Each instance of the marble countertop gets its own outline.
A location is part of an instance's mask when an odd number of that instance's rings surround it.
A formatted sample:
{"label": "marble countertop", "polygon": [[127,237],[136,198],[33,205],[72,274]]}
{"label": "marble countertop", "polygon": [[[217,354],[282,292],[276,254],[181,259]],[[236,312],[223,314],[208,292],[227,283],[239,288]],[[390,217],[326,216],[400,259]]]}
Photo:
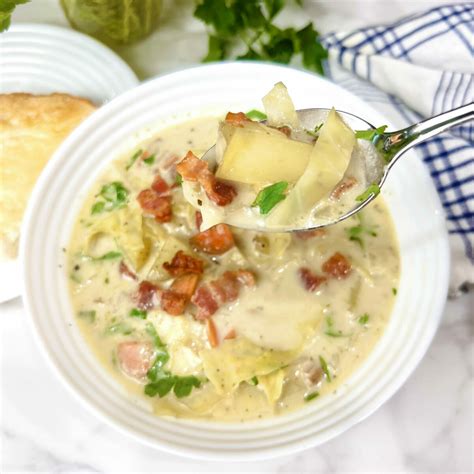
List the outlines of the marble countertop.
{"label": "marble countertop", "polygon": [[[467,473],[473,471],[473,317],[474,297],[472,293],[447,303],[440,329],[422,362],[399,392],[374,414],[345,433],[322,446],[295,455],[262,462],[228,464],[188,460],[151,449],[125,436],[99,421],[70,394],[52,372],[36,346],[26,320],[26,315],[20,297],[0,306],[0,376],[1,390],[0,427],[1,431],[0,472],[59,472],[63,473],[90,472],[144,472],[175,473],[190,472],[307,473],[382,472]],[[167,17],[160,30],[142,44],[124,49],[120,52],[143,78],[195,64],[206,50],[205,36],[199,23],[183,19],[187,15],[177,14],[178,7],[190,8],[190,1],[177,0],[168,9]],[[322,32],[337,28],[342,30],[390,20],[396,17],[447,2],[438,0],[403,0],[307,1],[304,12],[293,8],[288,14],[294,22],[302,22],[310,16]],[[55,0],[36,0],[18,8],[13,20],[66,25],[65,19]],[[187,51],[180,42],[183,35],[194,36],[202,46]]]}

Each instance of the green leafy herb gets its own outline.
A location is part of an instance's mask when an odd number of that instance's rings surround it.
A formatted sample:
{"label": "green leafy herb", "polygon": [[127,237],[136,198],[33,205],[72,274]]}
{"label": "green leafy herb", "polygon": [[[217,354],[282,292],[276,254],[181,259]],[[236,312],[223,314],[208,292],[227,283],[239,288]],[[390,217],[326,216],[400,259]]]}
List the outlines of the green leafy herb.
{"label": "green leafy herb", "polygon": [[387,125],[383,125],[375,129],[363,130],[361,130],[355,131],[355,136],[357,139],[361,139],[371,141],[383,134],[385,130],[387,127]]}
{"label": "green leafy herb", "polygon": [[304,396],[304,401],[307,402],[308,402],[318,397],[319,396],[319,392],[313,392]]}
{"label": "green leafy herb", "polygon": [[319,355],[319,359],[321,367],[323,371],[326,376],[328,382],[331,382],[332,380],[331,376],[327,363],[323,357]]}
{"label": "green leafy herb", "polygon": [[154,382],[149,383],[146,385],[144,390],[145,394],[151,397],[158,395],[161,398],[168,394],[171,390],[176,381],[174,376],[170,375],[163,377]]}
{"label": "green leafy herb", "polygon": [[320,137],[319,136],[319,131],[324,124],[323,122],[319,124],[315,126],[316,127],[312,130],[305,129],[307,130],[304,131],[310,135],[316,138]]}
{"label": "green leafy herb", "polygon": [[362,325],[368,324],[367,323],[369,319],[369,315],[366,313],[365,313],[358,318],[358,323]]}
{"label": "green leafy herb", "polygon": [[102,187],[98,195],[101,199],[94,204],[91,209],[91,214],[97,214],[106,211],[110,211],[125,206],[128,201],[129,191],[125,188],[121,182],[112,182],[102,186]]}
{"label": "green leafy herb", "polygon": [[112,260],[117,259],[122,257],[122,253],[120,252],[115,251],[111,251],[99,257],[94,257],[93,260],[95,261],[99,261]]}
{"label": "green leafy herb", "polygon": [[358,219],[359,223],[358,225],[345,229],[348,236],[350,240],[357,242],[364,249],[364,242],[363,238],[365,234],[373,237],[377,237],[377,232],[371,227],[363,223],[362,213],[360,212],[356,214],[356,218]]}
{"label": "green leafy herb", "polygon": [[363,193],[356,197],[356,201],[363,202],[367,200],[373,193],[374,197],[380,193],[380,188],[377,184],[373,183],[366,189]]}
{"label": "green leafy herb", "polygon": [[147,323],[145,330],[147,334],[151,336],[155,349],[157,355],[154,362],[152,366],[149,370],[147,374],[148,378],[152,381],[156,381],[159,377],[163,375],[163,366],[168,362],[169,358],[169,354],[167,350],[166,346],[162,341],[152,323]]}
{"label": "green leafy herb", "polygon": [[326,318],[326,322],[327,328],[324,334],[330,337],[336,337],[334,338],[345,337],[349,337],[352,335],[350,334],[345,334],[341,332],[343,331],[337,330],[335,329],[332,317],[328,316]]}
{"label": "green leafy herb", "polygon": [[153,165],[155,161],[155,155],[153,154],[147,157],[148,158],[143,159],[143,162],[149,166]]}
{"label": "green leafy herb", "polygon": [[95,321],[96,315],[96,311],[94,310],[83,310],[78,312],[78,317],[85,320],[90,323],[92,323]]}
{"label": "green leafy herb", "polygon": [[129,315],[131,317],[139,318],[142,319],[146,319],[147,317],[147,311],[138,309],[139,308],[134,308],[130,310]]}
{"label": "green leafy herb", "polygon": [[397,288],[392,288],[392,293],[395,297],[397,294]]}
{"label": "green leafy herb", "polygon": [[258,110],[254,109],[252,109],[245,114],[249,119],[259,121],[265,120],[267,119],[267,115],[264,113]]}
{"label": "green leafy herb", "polygon": [[253,376],[249,381],[248,383],[255,386],[258,385],[259,382],[257,376]]}
{"label": "green leafy herb", "polygon": [[260,209],[260,213],[264,215],[269,213],[274,206],[287,197],[284,193],[288,186],[288,182],[282,181],[268,186],[262,189],[258,194],[255,200],[252,204],[252,208],[258,206]]}
{"label": "green leafy herb", "polygon": [[183,180],[182,176],[178,173],[176,174],[175,183],[178,185],[182,185],[183,181]]}
{"label": "green leafy herb", "polygon": [[183,377],[176,377],[176,379],[173,391],[177,398],[182,398],[187,396],[192,392],[193,387],[198,388],[201,386],[201,381],[197,377],[193,376],[187,376]]}
{"label": "green leafy herb", "polygon": [[143,151],[140,149],[133,154],[128,163],[125,169],[128,171],[134,164],[138,158],[142,155]]}
{"label": "green leafy herb", "polygon": [[[230,58],[243,47],[244,51],[236,59],[274,61],[287,64],[297,55],[301,54],[303,64],[307,68],[317,72],[323,75],[323,62],[327,57],[327,51],[321,44],[318,32],[311,22],[301,29],[289,28],[280,28],[273,21],[287,3],[283,0],[201,0],[195,8],[194,16],[209,26],[208,52],[203,61],[217,61]],[[301,5],[301,0],[297,0],[297,4]]]}
{"label": "green leafy herb", "polygon": [[106,334],[109,335],[119,334],[128,335],[132,333],[133,332],[133,328],[129,326],[129,325],[123,322],[119,322],[121,323],[116,323],[108,327],[105,331]]}
{"label": "green leafy herb", "polygon": [[29,2],[29,0],[0,0],[0,32],[7,30],[9,28],[11,21],[11,16],[13,12],[17,5],[25,4]]}

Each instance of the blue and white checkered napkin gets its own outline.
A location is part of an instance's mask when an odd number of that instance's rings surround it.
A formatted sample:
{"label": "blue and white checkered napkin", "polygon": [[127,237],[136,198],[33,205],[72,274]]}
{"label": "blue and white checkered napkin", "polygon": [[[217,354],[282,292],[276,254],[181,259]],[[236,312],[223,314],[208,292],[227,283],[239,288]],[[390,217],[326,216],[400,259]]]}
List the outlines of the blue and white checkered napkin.
{"label": "blue and white checkered napkin", "polygon": [[[327,72],[333,80],[371,103],[398,127],[402,128],[425,118],[474,101],[474,60],[473,56],[474,34],[474,3],[441,6],[403,19],[393,24],[376,26],[360,29],[350,33],[334,33],[324,36],[324,42],[330,53]],[[472,121],[417,146],[433,178],[446,212],[452,255],[451,294],[456,294],[461,286],[472,287],[474,279],[474,128]]]}

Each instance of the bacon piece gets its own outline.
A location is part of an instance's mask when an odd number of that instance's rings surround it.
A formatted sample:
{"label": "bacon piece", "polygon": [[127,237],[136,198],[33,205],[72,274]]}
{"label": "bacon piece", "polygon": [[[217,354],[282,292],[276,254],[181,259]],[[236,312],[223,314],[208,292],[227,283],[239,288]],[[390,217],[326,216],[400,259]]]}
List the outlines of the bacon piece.
{"label": "bacon piece", "polygon": [[206,326],[208,339],[211,347],[214,348],[218,346],[219,342],[217,333],[217,329],[214,322],[212,318],[208,318],[207,320],[206,318]]}
{"label": "bacon piece", "polygon": [[136,274],[132,272],[124,262],[123,259],[120,263],[119,268],[119,273],[120,273],[122,277],[132,280],[137,280],[137,278]]}
{"label": "bacon piece", "polygon": [[357,181],[354,177],[350,176],[348,177],[343,179],[334,189],[331,194],[331,197],[335,199],[339,199],[343,194],[354,186],[357,182]]}
{"label": "bacon piece", "polygon": [[163,310],[172,315],[176,316],[182,314],[194,293],[200,276],[199,274],[191,273],[181,275],[176,278],[169,289],[164,291],[161,300],[161,306]]}
{"label": "bacon piece", "polygon": [[225,340],[235,339],[237,335],[235,329],[231,329],[224,337],[224,341]]}
{"label": "bacon piece", "polygon": [[186,273],[191,273],[202,274],[204,267],[204,262],[201,260],[185,254],[182,250],[179,250],[173,258],[171,262],[167,262],[163,263],[163,267],[169,274],[173,276],[177,276],[182,275]]}
{"label": "bacon piece", "polygon": [[154,307],[157,303],[156,296],[159,289],[156,285],[148,281],[144,280],[139,285],[136,299],[137,301],[137,307],[142,310],[148,310]]}
{"label": "bacon piece", "polygon": [[197,157],[189,150],[185,157],[177,165],[177,172],[182,176],[183,180],[194,182],[199,182],[209,198],[219,206],[225,206],[231,203],[237,193],[233,186],[217,179],[209,169],[207,163]]}
{"label": "bacon piece", "polygon": [[228,225],[224,224],[218,224],[205,231],[199,233],[191,238],[190,241],[194,248],[208,254],[219,255],[224,253],[235,245],[233,235]]}
{"label": "bacon piece", "polygon": [[171,196],[160,196],[157,192],[152,189],[145,189],[138,194],[137,199],[141,207],[146,213],[154,217],[157,222],[170,222],[172,217]]}
{"label": "bacon piece", "polygon": [[324,276],[319,276],[313,273],[309,268],[305,267],[301,267],[298,271],[299,276],[304,286],[307,291],[313,292],[323,283],[328,279]]}
{"label": "bacon piece", "polygon": [[247,122],[251,122],[252,120],[247,117],[245,113],[241,112],[236,113],[230,112],[228,112],[225,118],[226,122],[239,127],[243,127],[243,124]]}
{"label": "bacon piece", "polygon": [[196,211],[195,214],[195,221],[197,230],[200,231],[201,227],[203,221],[202,214],[200,211]]}
{"label": "bacon piece", "polygon": [[325,229],[313,229],[315,230],[302,231],[298,231],[293,234],[297,237],[297,238],[305,241],[310,239],[314,237],[319,237],[323,236],[327,233]]}
{"label": "bacon piece", "polygon": [[291,136],[291,132],[292,132],[291,128],[287,126],[283,126],[279,127],[275,127],[276,129],[284,134],[289,138]]}
{"label": "bacon piece", "polygon": [[159,175],[157,175],[154,180],[150,188],[161,196],[166,196],[170,194],[171,187],[170,189],[170,187],[164,179]]}
{"label": "bacon piece", "polygon": [[345,256],[338,252],[337,252],[329,258],[322,266],[322,270],[333,277],[339,279],[343,279],[349,276],[352,270],[351,264]]}
{"label": "bacon piece", "polygon": [[236,271],[227,271],[217,279],[198,288],[191,300],[198,308],[196,319],[201,320],[207,319],[213,314],[224,304],[236,300],[241,286],[255,286],[255,276],[251,271],[245,270],[238,270]]}
{"label": "bacon piece", "polygon": [[129,341],[118,344],[117,349],[117,357],[122,371],[129,376],[138,380],[143,379],[152,365],[154,353],[152,344],[148,342],[134,341]]}

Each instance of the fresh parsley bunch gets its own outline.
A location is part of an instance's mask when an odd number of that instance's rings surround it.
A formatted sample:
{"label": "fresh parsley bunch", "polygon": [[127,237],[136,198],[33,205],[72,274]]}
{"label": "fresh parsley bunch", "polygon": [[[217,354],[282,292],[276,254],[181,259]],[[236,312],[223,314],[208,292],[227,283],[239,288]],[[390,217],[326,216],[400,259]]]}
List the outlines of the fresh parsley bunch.
{"label": "fresh parsley bunch", "polygon": [[[319,34],[310,21],[303,29],[287,28],[281,29],[272,22],[285,5],[285,0],[201,0],[195,8],[194,16],[209,25],[208,53],[203,61],[216,61],[230,58],[234,50],[243,46],[245,51],[237,59],[273,61],[288,64],[295,55],[301,54],[303,66],[309,69],[324,75],[323,61],[329,55],[319,40]],[[303,0],[295,0],[300,6]]]}
{"label": "fresh parsley bunch", "polygon": [[10,25],[11,20],[11,16],[16,6],[23,4],[28,3],[29,0],[0,0],[0,32],[8,29]]}

